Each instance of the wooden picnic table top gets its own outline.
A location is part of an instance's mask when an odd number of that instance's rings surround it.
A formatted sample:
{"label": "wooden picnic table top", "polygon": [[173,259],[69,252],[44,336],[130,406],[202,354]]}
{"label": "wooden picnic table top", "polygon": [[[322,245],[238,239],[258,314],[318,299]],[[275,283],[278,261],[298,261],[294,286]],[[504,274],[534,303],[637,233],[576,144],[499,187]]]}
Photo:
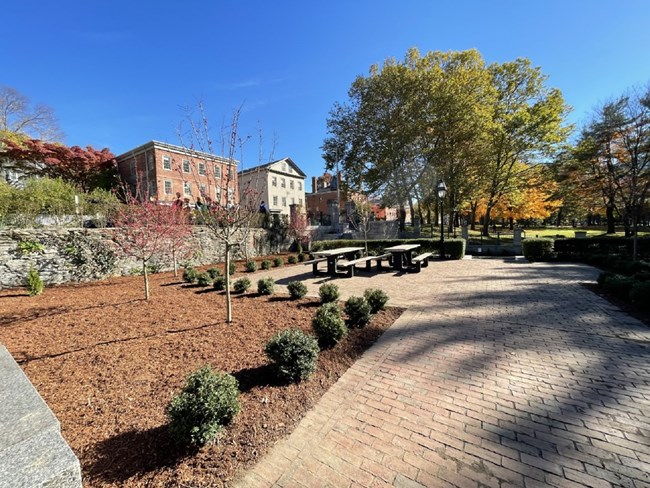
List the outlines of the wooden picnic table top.
{"label": "wooden picnic table top", "polygon": [[350,253],[360,251],[364,249],[363,247],[342,247],[344,248],[339,248],[327,250],[311,252],[315,256],[325,256],[325,257],[341,255]]}
{"label": "wooden picnic table top", "polygon": [[400,252],[409,251],[420,247],[420,244],[402,244],[404,245],[399,245],[386,248],[385,247],[385,251],[390,252]]}

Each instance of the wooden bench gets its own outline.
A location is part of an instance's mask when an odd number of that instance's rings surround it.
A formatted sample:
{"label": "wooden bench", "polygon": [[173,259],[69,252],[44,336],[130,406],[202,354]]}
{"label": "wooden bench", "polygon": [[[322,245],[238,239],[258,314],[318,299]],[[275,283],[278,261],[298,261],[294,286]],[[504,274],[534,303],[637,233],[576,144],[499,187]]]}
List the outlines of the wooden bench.
{"label": "wooden bench", "polygon": [[327,257],[319,257],[321,258],[316,258],[311,260],[305,261],[301,264],[307,265],[312,263],[313,269],[312,267],[313,274],[317,274],[319,272],[318,269],[318,263],[327,261]]}
{"label": "wooden bench", "polygon": [[375,256],[368,256],[352,260],[337,264],[342,268],[347,268],[347,277],[353,277],[355,268],[357,264],[366,263],[365,269],[370,272],[372,260],[378,258]]}
{"label": "wooden bench", "polygon": [[430,257],[434,254],[430,252],[426,252],[428,253],[423,253],[417,256],[412,259],[412,262],[415,266],[415,272],[419,272],[420,271],[422,267],[428,267],[428,264]]}
{"label": "wooden bench", "polygon": [[382,266],[382,262],[383,260],[387,260],[389,262],[389,266],[392,265],[392,255],[391,253],[387,253],[382,255],[376,256],[372,258],[377,261],[377,268],[379,272],[383,269]]}

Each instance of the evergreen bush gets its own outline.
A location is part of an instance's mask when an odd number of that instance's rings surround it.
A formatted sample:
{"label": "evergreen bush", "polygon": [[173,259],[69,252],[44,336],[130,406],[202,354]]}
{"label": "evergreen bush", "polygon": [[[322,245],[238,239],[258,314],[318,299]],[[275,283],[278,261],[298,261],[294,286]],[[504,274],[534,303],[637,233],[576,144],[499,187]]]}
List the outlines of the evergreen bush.
{"label": "evergreen bush", "polygon": [[275,257],[273,260],[273,266],[275,267],[279,267],[283,265],[284,263],[283,259],[280,257]]}
{"label": "evergreen bush", "polygon": [[300,381],[306,379],[315,371],[319,352],[319,348],[316,339],[306,334],[302,331],[298,329],[287,329],[276,334],[268,341],[265,348],[265,352],[267,356],[273,363],[278,375],[282,380],[289,381]]}
{"label": "evergreen bush", "polygon": [[630,291],[633,285],[636,281],[631,277],[618,274],[613,274],[606,278],[603,283],[603,288],[608,292],[620,298],[628,299]]}
{"label": "evergreen bush", "polygon": [[257,263],[254,261],[247,261],[245,264],[245,268],[246,272],[253,272],[257,271]]}
{"label": "evergreen bush", "polygon": [[291,299],[299,299],[305,296],[308,290],[306,285],[299,281],[293,281],[287,284],[287,288],[290,295]]}
{"label": "evergreen bush", "polygon": [[43,292],[44,286],[43,282],[38,272],[31,264],[26,278],[26,282],[28,290],[30,296],[35,296],[40,294]]}
{"label": "evergreen bush", "polygon": [[629,293],[629,299],[633,302],[639,306],[644,309],[650,309],[650,281],[636,281],[631,287]]}
{"label": "evergreen bush", "polygon": [[226,424],[231,422],[234,417],[240,410],[239,393],[237,380],[232,376],[225,373],[214,372],[207,366],[188,376],[186,384],[182,391],[172,399],[167,408],[170,435],[180,444],[202,446],[213,441]]}
{"label": "evergreen bush", "polygon": [[213,281],[213,280],[207,272],[197,274],[196,283],[200,286],[201,286],[205,287],[210,285]]}
{"label": "evergreen bush", "polygon": [[246,276],[235,281],[233,285],[233,290],[237,293],[244,293],[249,289],[251,285],[251,281]]}
{"label": "evergreen bush", "polygon": [[198,277],[198,273],[196,269],[190,266],[189,266],[184,269],[182,277],[183,281],[187,283],[195,283]]}
{"label": "evergreen bush", "polygon": [[260,295],[272,295],[274,292],[274,286],[275,284],[273,279],[269,277],[263,278],[258,281],[257,286],[257,290]]}
{"label": "evergreen bush", "polygon": [[219,269],[212,267],[213,268],[208,268],[206,271],[212,280],[216,279],[217,277],[221,276],[221,271],[220,273]]}
{"label": "evergreen bush", "polygon": [[385,307],[389,299],[388,295],[384,291],[380,289],[373,289],[369,288],[364,291],[364,297],[368,303],[371,309],[371,313],[375,314],[381,310],[385,309]]}
{"label": "evergreen bush", "polygon": [[348,330],[341,316],[341,311],[337,303],[326,303],[318,309],[315,317],[311,323],[315,331],[321,346],[325,348],[333,346],[341,340],[347,335]]}
{"label": "evergreen bush", "polygon": [[337,301],[339,299],[340,293],[337,285],[330,283],[326,283],[321,285],[319,289],[319,295],[322,303],[329,303]]}
{"label": "evergreen bush", "polygon": [[218,291],[220,291],[225,290],[226,284],[226,278],[223,276],[217,276],[214,280],[213,284],[213,288]]}
{"label": "evergreen bush", "polygon": [[237,269],[237,265],[236,262],[230,262],[229,265],[229,274],[230,276],[234,275]]}
{"label": "evergreen bush", "polygon": [[348,318],[346,323],[348,327],[357,328],[362,328],[370,322],[371,316],[371,308],[365,298],[361,297],[356,297],[352,296],[346,302],[344,308]]}
{"label": "evergreen bush", "polygon": [[296,264],[298,261],[297,257],[294,255],[290,255],[288,258],[288,264]]}
{"label": "evergreen bush", "polygon": [[300,252],[297,256],[298,262],[304,262],[306,260],[306,256],[304,252]]}
{"label": "evergreen bush", "polygon": [[554,241],[551,239],[537,238],[522,240],[522,250],[525,257],[532,262],[537,261],[546,260],[552,257],[553,247]]}
{"label": "evergreen bush", "polygon": [[271,268],[271,264],[272,264],[270,260],[266,259],[261,262],[261,269],[264,270],[268,270]]}

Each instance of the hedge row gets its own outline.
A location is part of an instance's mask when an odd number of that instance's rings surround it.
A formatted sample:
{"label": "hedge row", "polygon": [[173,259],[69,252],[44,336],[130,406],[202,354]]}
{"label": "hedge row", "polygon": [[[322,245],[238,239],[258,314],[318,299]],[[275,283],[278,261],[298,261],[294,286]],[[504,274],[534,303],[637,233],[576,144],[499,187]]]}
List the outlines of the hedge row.
{"label": "hedge row", "polygon": [[[421,238],[417,239],[390,239],[368,240],[368,248],[370,255],[376,255],[383,254],[385,248],[405,244],[417,244],[421,245],[417,252],[433,252],[439,255],[440,247],[440,241],[436,239],[426,238]],[[338,240],[317,241],[312,243],[312,251],[318,251],[332,249],[342,247],[364,247],[364,241],[344,239],[336,239]],[[444,240],[445,248],[445,257],[451,259],[462,259],[465,254],[466,243],[464,239],[452,239]]]}
{"label": "hedge row", "polygon": [[[594,255],[613,255],[625,257],[631,257],[633,249],[633,238],[609,237],[595,237],[591,238],[578,238],[556,239],[554,245],[554,251],[558,260],[582,261]],[[650,238],[637,238],[637,259],[650,259]]]}

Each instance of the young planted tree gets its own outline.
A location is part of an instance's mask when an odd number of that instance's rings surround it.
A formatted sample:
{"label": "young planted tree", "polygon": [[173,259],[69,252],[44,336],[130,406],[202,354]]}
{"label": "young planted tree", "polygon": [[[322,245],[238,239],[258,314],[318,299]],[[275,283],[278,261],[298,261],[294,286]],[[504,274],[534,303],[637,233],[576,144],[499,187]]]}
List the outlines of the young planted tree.
{"label": "young planted tree", "polygon": [[[191,175],[206,188],[202,190],[205,195],[218,195],[215,199],[207,202],[198,209],[202,221],[212,232],[214,236],[223,246],[225,270],[229,270],[234,251],[244,246],[248,239],[251,226],[259,216],[260,194],[250,185],[238,192],[236,151],[246,142],[238,135],[238,127],[241,108],[236,109],[233,113],[231,125],[223,127],[221,133],[221,153],[226,156],[216,156],[209,128],[208,120],[203,105],[198,103],[198,121],[189,113],[186,119],[190,130],[186,133],[180,131],[181,141],[187,152],[193,155],[189,161]],[[225,276],[226,302],[226,323],[232,323],[231,276],[226,271]],[[219,172],[215,171],[216,166],[212,162],[216,159],[221,160]]]}
{"label": "young planted tree", "polygon": [[313,232],[310,230],[307,216],[299,206],[294,216],[292,215],[288,231],[289,236],[293,239],[297,246],[298,252],[302,252],[308,246],[313,236]]}
{"label": "young planted tree", "polygon": [[361,198],[355,198],[355,208],[353,217],[350,220],[351,225],[358,231],[362,233],[364,239],[365,249],[365,255],[369,256],[368,247],[368,235],[370,228],[370,222],[374,220],[375,215],[371,204],[365,196]]}
{"label": "young planted tree", "polygon": [[138,198],[138,191],[134,195],[128,191],[125,198],[127,203],[118,210],[115,220],[114,240],[124,253],[137,259],[141,264],[144,283],[145,299],[150,300],[148,266],[153,258],[167,256],[173,248],[173,244],[186,239],[189,233],[189,227],[181,215],[185,212],[172,206],[161,205],[154,201]]}

